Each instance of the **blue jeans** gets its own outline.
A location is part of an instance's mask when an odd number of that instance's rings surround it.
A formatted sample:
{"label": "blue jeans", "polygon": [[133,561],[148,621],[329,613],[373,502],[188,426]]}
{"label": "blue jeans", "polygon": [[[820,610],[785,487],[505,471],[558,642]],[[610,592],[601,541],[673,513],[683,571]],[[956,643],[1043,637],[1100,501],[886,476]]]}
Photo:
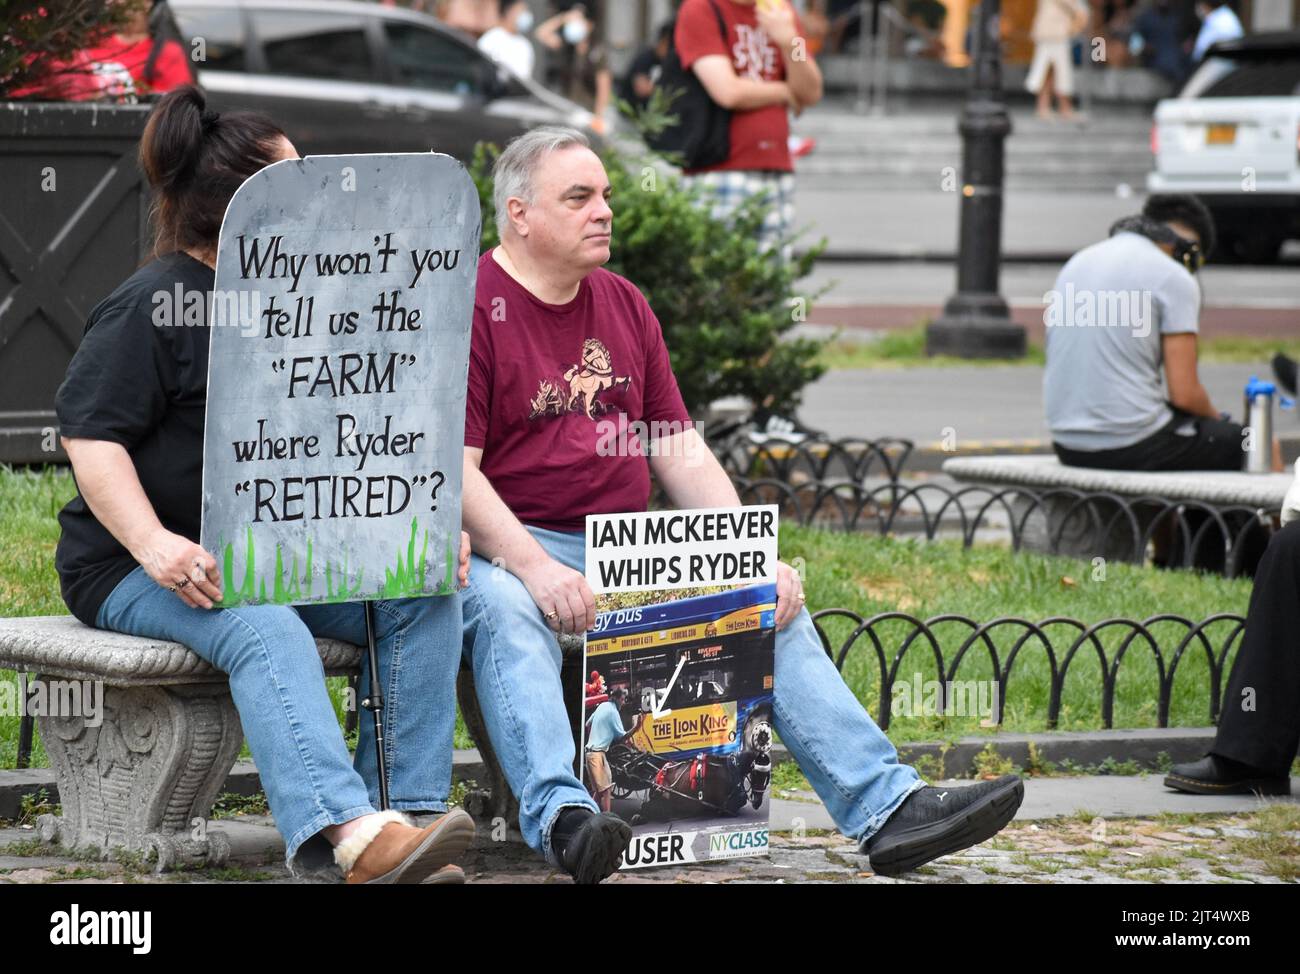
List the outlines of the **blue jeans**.
{"label": "blue jeans", "polygon": [[[206,610],[189,606],[137,567],[114,588],[99,610],[96,627],[181,643],[229,676],[232,695],[273,816],[286,844],[286,861],[291,867],[310,868],[333,863],[332,850],[320,830],[374,812],[379,800],[373,719],[361,714],[355,762],[350,758],[326,687],[315,636],[366,645],[363,604],[356,602],[286,606],[267,604]],[[400,810],[446,810],[450,783],[461,600],[450,596],[375,601],[375,636],[385,700],[383,715],[391,807]],[[369,693],[369,664],[364,654],[358,701]]]}
{"label": "blue jeans", "polygon": [[[570,806],[597,808],[573,771],[575,749],[564,704],[560,676],[561,655],[555,636],[520,580],[505,569],[473,555],[469,586],[462,591],[465,658],[473,669],[479,703],[498,761],[520,805],[520,829],[527,843],[554,863],[549,834],[560,809]],[[823,648],[810,615],[804,609],[776,638],[774,685],[774,726],[843,833],[858,841],[873,835],[909,794],[924,784],[913,768],[899,763],[894,747],[850,691]],[[585,553],[583,534],[527,528],[556,561],[582,572]]]}

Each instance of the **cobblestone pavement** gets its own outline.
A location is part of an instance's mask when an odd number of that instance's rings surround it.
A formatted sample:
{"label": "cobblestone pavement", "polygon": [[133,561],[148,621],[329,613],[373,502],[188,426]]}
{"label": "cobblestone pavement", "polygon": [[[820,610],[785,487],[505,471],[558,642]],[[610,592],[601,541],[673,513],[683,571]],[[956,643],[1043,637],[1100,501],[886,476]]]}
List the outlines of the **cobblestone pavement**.
{"label": "cobblestone pavement", "polygon": [[[992,841],[937,861],[903,877],[891,879],[871,874],[868,860],[839,834],[772,834],[770,856],[682,868],[626,872],[611,878],[611,883],[1211,883],[1294,883],[1300,880],[1300,806],[1275,804],[1251,813],[1228,815],[1166,815],[1151,819],[1100,819],[1081,815],[1034,822],[1016,821]],[[283,883],[296,881],[283,866],[278,838],[267,816],[238,816],[213,826],[229,828],[238,858],[225,868],[155,876],[141,863],[82,860],[42,845],[31,828],[0,829],[0,883],[240,882]],[[515,839],[494,843],[485,829],[464,865],[471,883],[569,883],[569,878],[547,865]],[[318,874],[301,881],[338,882],[337,874]]]}

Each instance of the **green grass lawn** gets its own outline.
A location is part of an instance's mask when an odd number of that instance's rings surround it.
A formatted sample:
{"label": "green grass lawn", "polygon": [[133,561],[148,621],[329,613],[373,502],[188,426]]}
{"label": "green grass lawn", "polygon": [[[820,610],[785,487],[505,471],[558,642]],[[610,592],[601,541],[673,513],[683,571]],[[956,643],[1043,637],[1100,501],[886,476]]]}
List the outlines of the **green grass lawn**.
{"label": "green grass lawn", "polygon": [[[1219,612],[1246,614],[1251,582],[1189,572],[1168,572],[1116,563],[1105,565],[1105,580],[1095,581],[1091,562],[1011,551],[999,545],[978,545],[965,551],[958,542],[882,538],[782,525],[782,557],[801,558],[810,608],[845,607],[865,617],[899,611],[922,619],[957,613],[981,623],[1008,616],[1039,622],[1053,616],[1069,616],[1090,624],[1117,616],[1139,620],[1169,612],[1198,621]],[[1017,658],[1007,687],[1004,731],[1044,730],[1051,671],[1042,645],[1031,640]],[[1117,679],[1114,727],[1157,726],[1157,666],[1153,653],[1138,641],[1125,654]],[[1095,653],[1081,650],[1070,667],[1063,692],[1060,730],[1098,729],[1101,725],[1101,669]],[[1208,670],[1203,651],[1188,650],[1177,669],[1170,709],[1171,725],[1208,725]],[[933,740],[983,732],[978,719],[913,717],[892,722],[888,734],[894,741]],[[844,677],[875,716],[879,710],[880,671],[869,639],[860,638],[845,662]],[[929,646],[918,639],[898,667],[899,678],[938,679]],[[993,674],[986,650],[972,647],[956,674],[956,680],[984,680]],[[969,627],[947,622],[935,628],[947,664],[971,631]],[[912,626],[900,620],[877,626],[889,665]],[[1186,628],[1169,621],[1151,627],[1167,659]],[[1059,662],[1073,640],[1074,630],[1059,625],[1047,630]],[[854,629],[851,621],[835,619],[824,624],[835,651]],[[993,635],[1001,661],[1024,630],[1004,628]],[[1115,629],[1101,638],[1109,659],[1128,630]],[[1234,624],[1224,621],[1209,631],[1216,651]]]}
{"label": "green grass lawn", "polygon": [[[991,365],[1041,365],[1046,361],[1041,344],[1029,342],[1025,357],[1017,359],[965,359],[949,356],[926,357],[925,352],[925,324],[919,323],[908,328],[885,330],[871,340],[863,340],[847,330],[829,341],[820,352],[819,361],[830,369],[892,369],[916,367]],[[1275,352],[1282,351],[1300,358],[1300,341],[1279,339],[1225,336],[1205,339],[1199,343],[1199,361],[1206,363],[1256,363],[1269,361]]]}
{"label": "green grass lawn", "polygon": [[[1185,572],[1163,572],[1118,564],[1107,565],[1105,581],[1094,581],[1090,563],[1015,552],[991,544],[964,551],[958,543],[904,540],[783,525],[781,547],[785,560],[800,559],[811,610],[842,606],[865,617],[898,610],[922,618],[954,612],[982,622],[1013,615],[1037,621],[1059,614],[1093,622],[1116,616],[1143,619],[1164,612],[1199,620],[1218,611],[1245,614],[1251,583]],[[13,471],[0,465],[0,616],[65,614],[53,565],[58,511],[75,490],[67,470]],[[1045,728],[1049,668],[1042,648],[1030,643],[1017,662],[1008,687],[1005,730],[1026,731]],[[1117,679],[1116,727],[1148,727],[1156,724],[1156,666],[1151,651],[1136,643],[1126,656]],[[1095,654],[1079,653],[1066,682],[1060,729],[1087,729],[1100,727],[1100,670]],[[1208,682],[1204,654],[1189,652],[1177,671],[1170,723],[1201,727],[1208,722]],[[983,731],[977,718],[915,717],[895,720],[888,733],[895,741],[930,740]],[[874,715],[878,709],[879,675],[869,642],[861,639],[845,665],[845,679]],[[925,647],[917,641],[898,669],[901,679],[920,671],[923,681],[936,678]],[[14,765],[18,717],[0,715],[0,768]],[[990,673],[987,653],[971,651],[955,677],[960,680],[986,679]],[[906,631],[901,623],[883,623],[879,630],[890,663]],[[970,630],[950,624],[936,630],[948,659]],[[837,619],[826,626],[833,645],[838,647],[852,626]],[[1181,628],[1165,622],[1154,630],[1162,643],[1172,647]],[[1070,644],[1063,627],[1049,633],[1059,655]],[[330,685],[341,717],[344,680],[333,680]],[[1016,634],[1005,630],[996,638],[1003,657]],[[463,726],[458,727],[458,747],[468,744]],[[1122,633],[1104,640],[1111,651]],[[33,763],[45,763],[38,744]],[[0,670],[0,679],[14,681],[14,674]]]}

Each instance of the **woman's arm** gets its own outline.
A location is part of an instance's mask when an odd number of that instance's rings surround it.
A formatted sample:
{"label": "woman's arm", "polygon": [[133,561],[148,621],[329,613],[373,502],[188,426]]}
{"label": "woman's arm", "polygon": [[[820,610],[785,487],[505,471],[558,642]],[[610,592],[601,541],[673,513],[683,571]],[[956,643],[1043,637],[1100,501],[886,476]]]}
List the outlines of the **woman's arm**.
{"label": "woman's arm", "polygon": [[[207,609],[222,598],[220,575],[215,558],[194,542],[165,528],[161,523],[141,484],[133,462],[125,447],[112,441],[61,437],[61,442],[72,464],[79,490],[96,519],[114,536],[156,582],[167,588],[188,576],[194,583],[177,589],[177,593],[186,604]],[[205,570],[201,578],[195,570],[195,561]]]}
{"label": "woman's arm", "polygon": [[820,101],[823,93],[823,83],[820,71],[807,49],[806,41],[799,37],[798,28],[793,9],[787,0],[778,0],[768,4],[759,4],[756,14],[759,25],[781,52],[786,71],[785,81],[797,102],[800,110]]}
{"label": "woman's arm", "polygon": [[563,24],[570,16],[568,10],[554,15],[539,24],[534,31],[533,35],[535,40],[550,50],[559,50],[562,44],[559,32]]}
{"label": "woman's arm", "polygon": [[605,127],[605,115],[610,103],[613,85],[612,72],[607,68],[600,68],[596,74],[596,87],[593,106],[593,114],[600,123],[600,127],[596,130],[603,134]]}

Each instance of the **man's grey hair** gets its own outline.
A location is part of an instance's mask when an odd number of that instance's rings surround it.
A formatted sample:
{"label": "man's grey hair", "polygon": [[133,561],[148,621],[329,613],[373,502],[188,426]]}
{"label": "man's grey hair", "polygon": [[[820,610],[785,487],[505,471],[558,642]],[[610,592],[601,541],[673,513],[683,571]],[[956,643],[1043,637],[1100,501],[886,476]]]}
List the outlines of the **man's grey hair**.
{"label": "man's grey hair", "polygon": [[493,168],[495,221],[499,235],[503,235],[509,223],[507,201],[512,197],[521,198],[530,204],[534,202],[533,174],[542,160],[555,151],[575,146],[590,147],[590,142],[586,135],[574,128],[555,126],[544,126],[530,130],[512,140],[497,159]]}

